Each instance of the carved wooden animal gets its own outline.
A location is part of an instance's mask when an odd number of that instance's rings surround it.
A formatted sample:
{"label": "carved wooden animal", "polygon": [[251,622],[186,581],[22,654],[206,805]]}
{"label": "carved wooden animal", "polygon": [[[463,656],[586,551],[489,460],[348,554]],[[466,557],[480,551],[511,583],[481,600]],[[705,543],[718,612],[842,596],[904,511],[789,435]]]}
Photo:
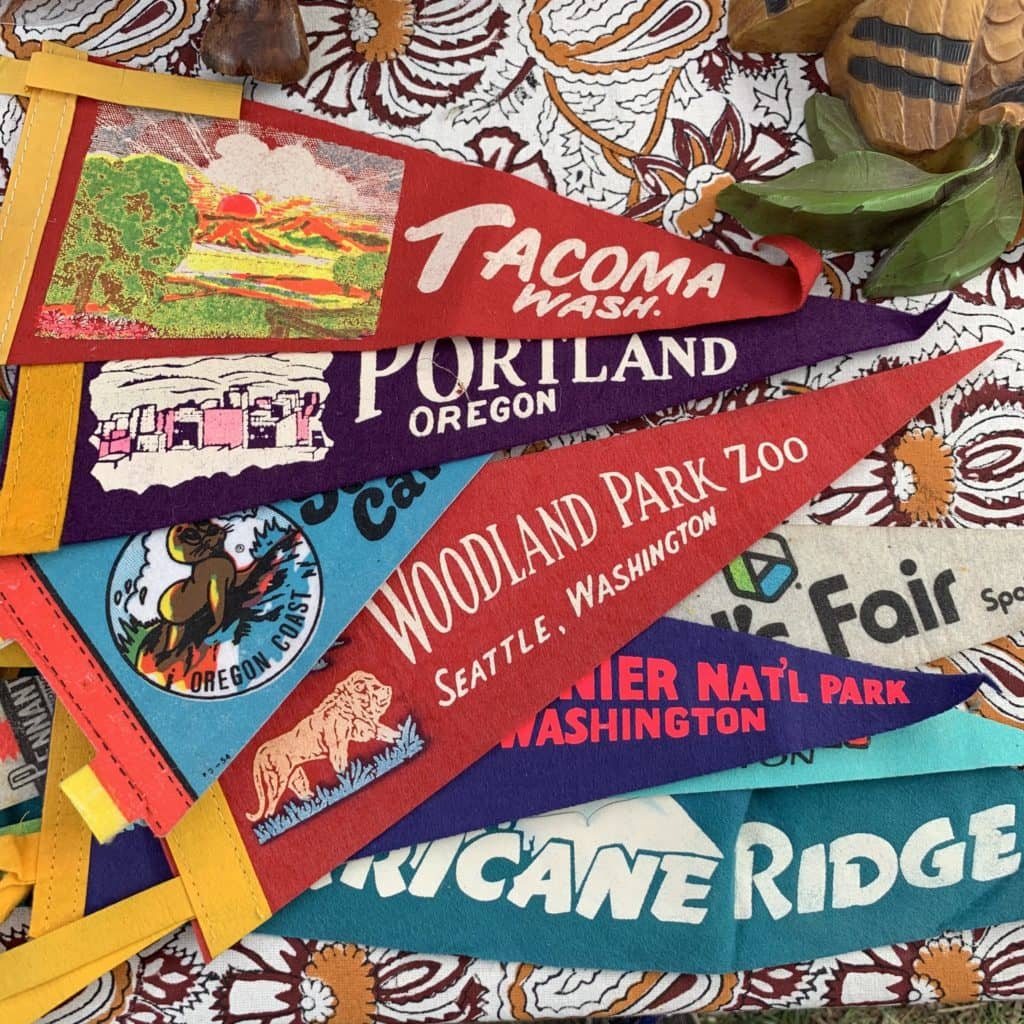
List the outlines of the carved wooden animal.
{"label": "carved wooden animal", "polygon": [[901,154],[914,154],[940,149],[984,123],[1024,124],[1024,0],[751,0],[735,0],[730,7],[730,37],[736,48],[787,52],[824,51],[831,91],[847,100],[869,142],[878,149]]}
{"label": "carved wooden animal", "polygon": [[209,20],[203,36],[201,53],[204,63],[213,70],[229,76],[247,75],[266,83],[281,84],[297,82],[308,73],[310,55],[308,41],[296,0],[220,0]]}
{"label": "carved wooden animal", "polygon": [[860,0],[730,0],[728,11],[729,19],[728,28],[731,45],[736,49],[758,52],[823,52],[835,31]]}

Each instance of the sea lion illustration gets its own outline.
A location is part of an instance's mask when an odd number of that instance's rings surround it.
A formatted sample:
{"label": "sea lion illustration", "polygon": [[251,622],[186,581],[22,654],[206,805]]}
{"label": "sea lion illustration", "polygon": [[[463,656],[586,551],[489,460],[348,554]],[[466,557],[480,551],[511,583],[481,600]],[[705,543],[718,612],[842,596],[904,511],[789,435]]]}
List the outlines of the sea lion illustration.
{"label": "sea lion illustration", "polygon": [[236,624],[236,641],[245,635],[247,622],[254,619],[276,618],[278,611],[259,613],[260,598],[280,586],[287,573],[279,564],[281,557],[293,551],[302,536],[293,527],[264,554],[240,571],[224,547],[231,527],[209,520],[176,525],[168,530],[166,545],[168,554],[174,562],[191,567],[189,576],[173,583],[161,593],[158,603],[158,620],[139,646],[135,667],[146,675],[142,663],[146,656],[151,658],[158,671],[165,672],[184,659],[183,669],[188,669],[199,646],[210,637]]}

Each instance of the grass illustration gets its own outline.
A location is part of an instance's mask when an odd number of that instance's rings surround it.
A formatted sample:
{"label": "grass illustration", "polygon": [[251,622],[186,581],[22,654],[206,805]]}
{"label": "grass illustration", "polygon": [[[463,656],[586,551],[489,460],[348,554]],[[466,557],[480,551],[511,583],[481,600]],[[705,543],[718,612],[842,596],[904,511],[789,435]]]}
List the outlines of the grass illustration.
{"label": "grass illustration", "polygon": [[254,831],[257,841],[262,845],[346,798],[420,753],[425,748],[425,742],[419,734],[413,719],[410,715],[399,726],[399,738],[391,745],[367,762],[358,759],[352,760],[344,773],[339,774],[337,784],[330,786],[318,785],[311,800],[290,800],[279,812],[256,825]]}

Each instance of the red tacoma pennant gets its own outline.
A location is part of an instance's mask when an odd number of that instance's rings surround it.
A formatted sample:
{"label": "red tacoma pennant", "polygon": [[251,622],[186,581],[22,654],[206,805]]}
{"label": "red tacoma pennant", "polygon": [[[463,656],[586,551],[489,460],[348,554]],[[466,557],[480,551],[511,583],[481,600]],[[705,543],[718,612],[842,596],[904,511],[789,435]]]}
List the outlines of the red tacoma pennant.
{"label": "red tacoma pennant", "polygon": [[[615,334],[775,315],[801,306],[820,268],[820,255],[796,239],[775,239],[792,261],[790,268],[733,255],[570,200],[510,174],[458,162],[301,115],[254,103],[243,103],[241,120],[141,109],[82,98],[76,104],[73,126],[34,268],[13,237],[0,250],[0,262],[18,267],[25,303],[5,316],[18,324],[9,353],[0,330],[0,357],[21,364],[212,354],[382,348],[451,335],[534,338]],[[21,145],[50,146],[49,141],[26,132]]]}

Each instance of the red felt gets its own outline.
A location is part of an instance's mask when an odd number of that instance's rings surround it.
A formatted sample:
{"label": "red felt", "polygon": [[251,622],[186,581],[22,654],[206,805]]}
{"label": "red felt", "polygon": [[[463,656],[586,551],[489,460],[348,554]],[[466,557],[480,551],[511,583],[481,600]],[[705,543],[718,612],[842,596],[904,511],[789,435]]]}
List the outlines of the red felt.
{"label": "red felt", "polygon": [[[593,209],[509,174],[447,159],[315,119],[256,103],[243,103],[242,118],[290,133],[302,134],[404,160],[404,175],[377,331],[372,336],[348,341],[317,338],[53,338],[36,334],[36,318],[43,305],[97,118],[98,103],[80,98],[42,242],[8,361],[28,364],[210,354],[383,348],[448,335],[524,338],[590,336],[736,320],[791,312],[802,304],[821,266],[820,255],[795,238],[771,240],[786,251],[792,266],[774,266],[755,258],[737,257],[641,223]],[[657,298],[652,308],[615,318],[564,312],[565,304],[542,316],[532,304],[515,313],[512,306],[527,286],[576,297],[589,294],[577,281],[586,257],[609,245],[626,251],[630,268],[645,252],[656,252],[661,269],[681,257],[691,260],[688,274],[673,295],[664,284],[645,292],[639,275],[631,287],[596,288],[617,265],[614,253],[592,269],[599,309],[606,296],[622,295],[625,307],[631,299]],[[407,241],[404,232],[455,211],[480,204],[508,206],[514,225],[476,228],[470,235],[441,288],[426,292],[417,285],[437,239]],[[482,275],[486,254],[499,250],[525,227],[537,228],[542,238],[532,276],[506,265],[487,280]],[[566,286],[547,286],[539,275],[545,257],[557,243],[577,238],[582,248],[552,262],[554,277],[578,276]],[[725,266],[724,276],[714,298],[703,288],[686,298],[686,285],[713,263]]]}
{"label": "red felt", "polygon": [[[427,580],[420,563],[438,573],[443,549],[462,551],[464,538],[496,529],[517,569],[526,566],[516,517],[520,516],[544,538],[537,510],[568,494],[588,501],[598,521],[594,541],[550,565],[535,555],[534,572],[513,586],[506,571],[498,593],[471,615],[454,605],[450,631],[425,626],[431,652],[414,642],[415,665],[399,649],[367,608],[345,633],[349,640],[326,669],[309,676],[222,776],[222,785],[272,908],[278,908],[397,820],[553,699],[569,684],[621,647],[693,589],[826,486],[999,347],[988,345],[780,402],[489,465],[470,484],[385,585],[402,595],[403,581]],[[343,679],[356,670],[370,672],[394,691],[386,722],[392,725],[411,713],[427,745],[422,753],[298,826],[259,846],[246,815],[258,807],[252,763],[263,743],[289,732]],[[588,573],[613,573],[614,566],[713,505],[718,524],[585,615],[574,616],[565,589]],[[656,467],[681,467],[687,459],[704,462],[704,474],[725,491],[708,490],[708,500],[663,512],[651,503],[644,522],[635,501],[625,508],[633,523],[625,527],[600,473],[640,473],[664,496]],[[453,673],[522,628],[532,641],[535,617],[543,615],[552,638],[505,664],[501,657],[495,674],[449,706],[434,679],[441,668]],[[782,447],[788,438],[801,438],[809,451],[805,459],[740,485],[737,455],[726,458],[725,449],[743,445],[749,454],[766,442]],[[369,758],[384,745],[351,743],[350,757]],[[465,595],[468,591],[449,556],[443,556]],[[381,588],[373,600],[381,610],[390,607]],[[429,582],[423,585],[437,611],[440,605]],[[310,765],[314,784],[323,765]]]}

